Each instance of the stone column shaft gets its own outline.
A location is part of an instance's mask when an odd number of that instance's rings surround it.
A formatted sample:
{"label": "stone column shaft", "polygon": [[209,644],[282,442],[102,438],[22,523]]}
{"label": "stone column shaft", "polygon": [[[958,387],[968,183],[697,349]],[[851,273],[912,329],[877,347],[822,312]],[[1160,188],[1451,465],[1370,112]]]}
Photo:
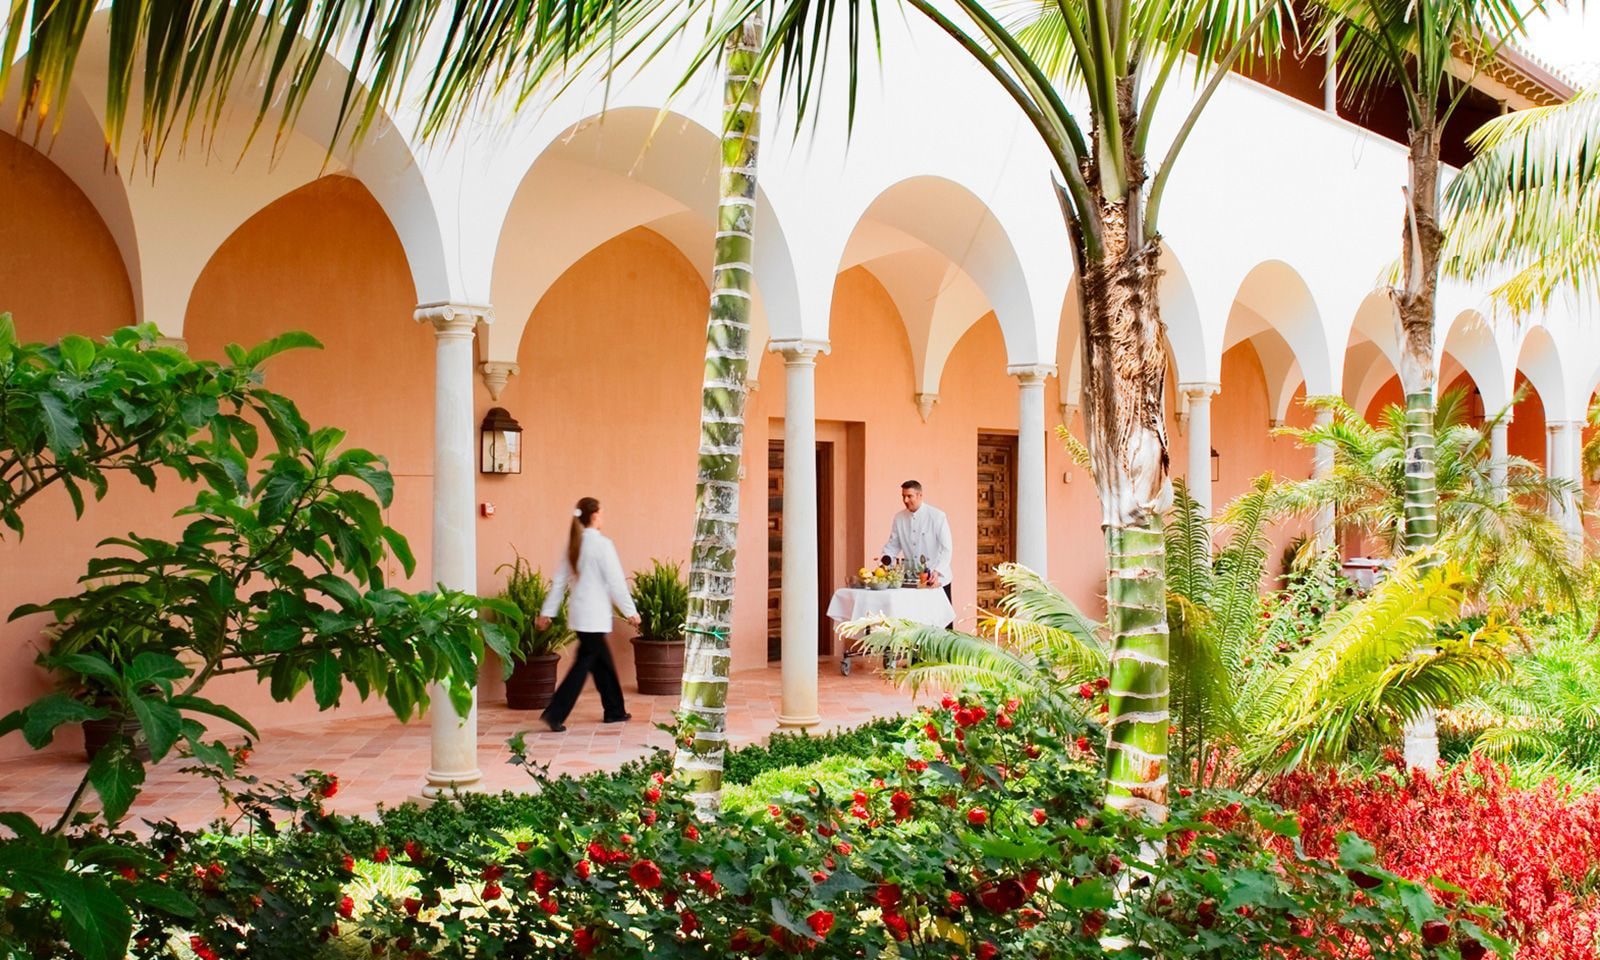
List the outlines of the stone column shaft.
{"label": "stone column shaft", "polygon": [[[476,591],[476,520],[477,432],[474,407],[474,335],[478,323],[492,321],[492,313],[487,306],[440,303],[419,305],[415,319],[432,325],[436,338],[432,576],[434,583],[470,593]],[[431,756],[422,795],[430,800],[454,792],[480,791],[482,775],[478,766],[476,695],[465,717],[457,713],[441,685],[430,691]]]}
{"label": "stone column shaft", "polygon": [[1045,379],[1055,373],[1052,365],[1022,365],[1008,367],[1008,373],[1019,380],[1019,420],[1017,474],[1017,503],[1015,560],[1042,576],[1047,576],[1048,556],[1047,492],[1044,410]]}
{"label": "stone column shaft", "polygon": [[1491,483],[1498,499],[1504,501],[1507,495],[1509,449],[1508,444],[1508,436],[1509,420],[1503,419],[1491,426],[1490,439],[1491,452],[1490,473]]}
{"label": "stone column shaft", "polygon": [[819,340],[776,341],[768,348],[784,355],[786,374],[786,401],[784,417],[784,471],[781,585],[781,699],[778,721],[782,727],[810,727],[820,722],[818,711],[818,660],[819,614],[817,488],[816,484],[815,367],[817,354],[827,351],[827,344]]}
{"label": "stone column shaft", "polygon": [[1214,495],[1211,471],[1212,431],[1211,416],[1211,400],[1220,390],[1220,384],[1204,382],[1181,383],[1179,389],[1187,397],[1188,407],[1186,435],[1188,445],[1185,480],[1190,494],[1201,507],[1205,516],[1212,516],[1214,511]]}
{"label": "stone column shaft", "polygon": [[[1325,552],[1336,548],[1335,537],[1336,522],[1335,509],[1331,504],[1319,509],[1314,519],[1314,535],[1319,551]],[[1327,443],[1319,443],[1315,448],[1313,462],[1313,476],[1318,479],[1326,479],[1332,476],[1334,469],[1335,452],[1332,445]],[[1333,410],[1319,407],[1316,412],[1315,420],[1317,427],[1327,427],[1333,423]]]}

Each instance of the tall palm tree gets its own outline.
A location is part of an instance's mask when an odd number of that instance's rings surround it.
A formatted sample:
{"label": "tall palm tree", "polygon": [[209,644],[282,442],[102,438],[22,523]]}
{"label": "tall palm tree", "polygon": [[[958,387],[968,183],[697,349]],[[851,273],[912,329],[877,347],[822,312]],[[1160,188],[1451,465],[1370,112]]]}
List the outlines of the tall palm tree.
{"label": "tall palm tree", "polygon": [[1492,62],[1509,36],[1522,30],[1522,17],[1514,0],[1449,0],[1421,5],[1408,0],[1318,0],[1324,30],[1335,38],[1341,81],[1356,89],[1392,89],[1405,106],[1408,123],[1408,177],[1402,221],[1400,285],[1392,290],[1400,330],[1400,374],[1405,395],[1407,423],[1405,521],[1402,540],[1408,552],[1426,550],[1438,540],[1437,491],[1434,481],[1434,423],[1436,298],[1444,233],[1439,220],[1441,149],[1446,126],[1472,86],[1472,78],[1483,65]]}
{"label": "tall palm tree", "polygon": [[703,382],[695,529],[690,558],[690,595],[681,712],[693,721],[676,757],[676,768],[690,777],[690,795],[702,816],[720,808],[731,649],[730,645],[739,511],[739,484],[748,372],[759,129],[759,87],[752,82],[755,60],[762,44],[762,22],[759,12],[730,32],[724,42],[725,67],[719,204]]}
{"label": "tall palm tree", "polygon": [[[1508,416],[1516,401],[1475,427],[1467,419],[1466,390],[1446,390],[1429,412],[1436,427],[1435,470],[1438,524],[1436,555],[1453,559],[1468,574],[1467,604],[1470,611],[1507,610],[1558,603],[1569,608],[1576,606],[1578,574],[1565,533],[1549,513],[1549,506],[1574,491],[1572,482],[1547,476],[1536,464],[1514,455],[1506,461],[1504,487],[1495,482],[1491,459],[1491,431]],[[1308,448],[1324,444],[1333,450],[1333,470],[1326,476],[1283,484],[1276,493],[1277,509],[1306,512],[1333,506],[1340,526],[1360,533],[1369,546],[1385,557],[1398,558],[1413,551],[1406,539],[1410,410],[1390,405],[1374,426],[1339,398],[1313,398],[1309,405],[1332,412],[1327,424],[1281,430]]]}
{"label": "tall palm tree", "polygon": [[1513,274],[1496,286],[1495,297],[1518,315],[1547,304],[1560,289],[1593,290],[1600,281],[1600,89],[1583,91],[1565,104],[1514,112],[1491,121],[1469,137],[1477,154],[1451,183],[1445,194],[1448,234],[1445,250],[1445,270],[1470,282],[1509,268]]}
{"label": "tall palm tree", "polygon": [[[1106,771],[1108,804],[1151,817],[1165,816],[1167,790],[1168,636],[1161,509],[1168,496],[1168,444],[1164,422],[1165,357],[1157,288],[1161,250],[1160,209],[1179,155],[1213,94],[1240,58],[1271,55],[1278,49],[1285,10],[1277,0],[1101,0],[1012,3],[1005,23],[980,0],[901,0],[970,55],[1027,118],[1049,153],[1079,281],[1085,424],[1102,511],[1108,570],[1110,717]],[[771,4],[770,30],[756,69],[794,91],[800,114],[820,109],[817,91],[826,66],[847,69],[852,98],[861,68],[862,20],[878,23],[880,0],[789,0]],[[1193,62],[1198,89],[1184,106],[1184,119],[1151,168],[1151,130],[1157,106],[1170,96],[1169,81]],[[769,6],[768,0],[696,0],[687,8],[721,7],[716,34]],[[1089,103],[1084,116],[1068,108],[1061,88],[1081,88]],[[842,66],[829,53],[841,32],[849,49]]]}

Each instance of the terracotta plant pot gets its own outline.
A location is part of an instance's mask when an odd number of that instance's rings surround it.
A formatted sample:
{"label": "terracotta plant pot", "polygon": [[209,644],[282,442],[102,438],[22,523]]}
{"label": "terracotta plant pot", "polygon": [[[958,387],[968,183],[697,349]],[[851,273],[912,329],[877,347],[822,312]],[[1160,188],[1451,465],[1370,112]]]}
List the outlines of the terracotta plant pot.
{"label": "terracotta plant pot", "polygon": [[506,680],[506,701],[509,709],[522,710],[543,709],[549,705],[557,684],[557,666],[560,658],[555,654],[545,654],[514,663],[510,677]]}
{"label": "terracotta plant pot", "polygon": [[680,696],[685,647],[684,641],[664,641],[634,637],[632,641],[639,694]]}
{"label": "terracotta plant pot", "polygon": [[[113,718],[81,721],[86,759],[92,761],[96,754],[111,741],[117,732],[117,723]],[[149,748],[137,719],[131,717],[122,722],[122,734],[133,741],[135,757],[147,763],[150,759]]]}

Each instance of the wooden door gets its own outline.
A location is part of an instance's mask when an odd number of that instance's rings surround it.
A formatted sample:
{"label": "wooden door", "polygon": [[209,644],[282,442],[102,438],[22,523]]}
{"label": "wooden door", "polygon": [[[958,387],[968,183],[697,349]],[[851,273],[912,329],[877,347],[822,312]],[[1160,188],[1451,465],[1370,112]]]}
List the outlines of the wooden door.
{"label": "wooden door", "polygon": [[[784,444],[782,440],[768,440],[768,524],[767,654],[769,662],[781,661],[781,623]],[[830,654],[832,646],[831,624],[825,614],[832,590],[833,516],[833,443],[819,442],[816,449],[817,488],[819,613],[818,654]]]}
{"label": "wooden door", "polygon": [[978,440],[977,467],[977,512],[976,535],[977,570],[976,590],[978,607],[987,610],[995,609],[1004,593],[997,574],[998,565],[1015,560],[1015,502],[1017,439],[1014,435],[980,434]]}

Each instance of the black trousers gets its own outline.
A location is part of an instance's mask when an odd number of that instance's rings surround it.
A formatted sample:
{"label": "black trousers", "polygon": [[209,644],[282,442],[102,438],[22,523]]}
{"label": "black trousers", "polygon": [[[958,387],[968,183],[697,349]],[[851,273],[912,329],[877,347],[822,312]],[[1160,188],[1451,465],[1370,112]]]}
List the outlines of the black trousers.
{"label": "black trousers", "polygon": [[[943,585],[943,589],[946,594],[948,600],[953,604],[953,599],[952,584],[947,583]],[[953,621],[947,625],[946,629],[953,629],[954,624]]]}
{"label": "black trousers", "polygon": [[578,656],[553,695],[551,702],[542,715],[553,723],[561,724],[570,713],[588,677],[592,672],[606,718],[619,718],[626,712],[620,681],[607,642],[607,634],[578,632]]}

